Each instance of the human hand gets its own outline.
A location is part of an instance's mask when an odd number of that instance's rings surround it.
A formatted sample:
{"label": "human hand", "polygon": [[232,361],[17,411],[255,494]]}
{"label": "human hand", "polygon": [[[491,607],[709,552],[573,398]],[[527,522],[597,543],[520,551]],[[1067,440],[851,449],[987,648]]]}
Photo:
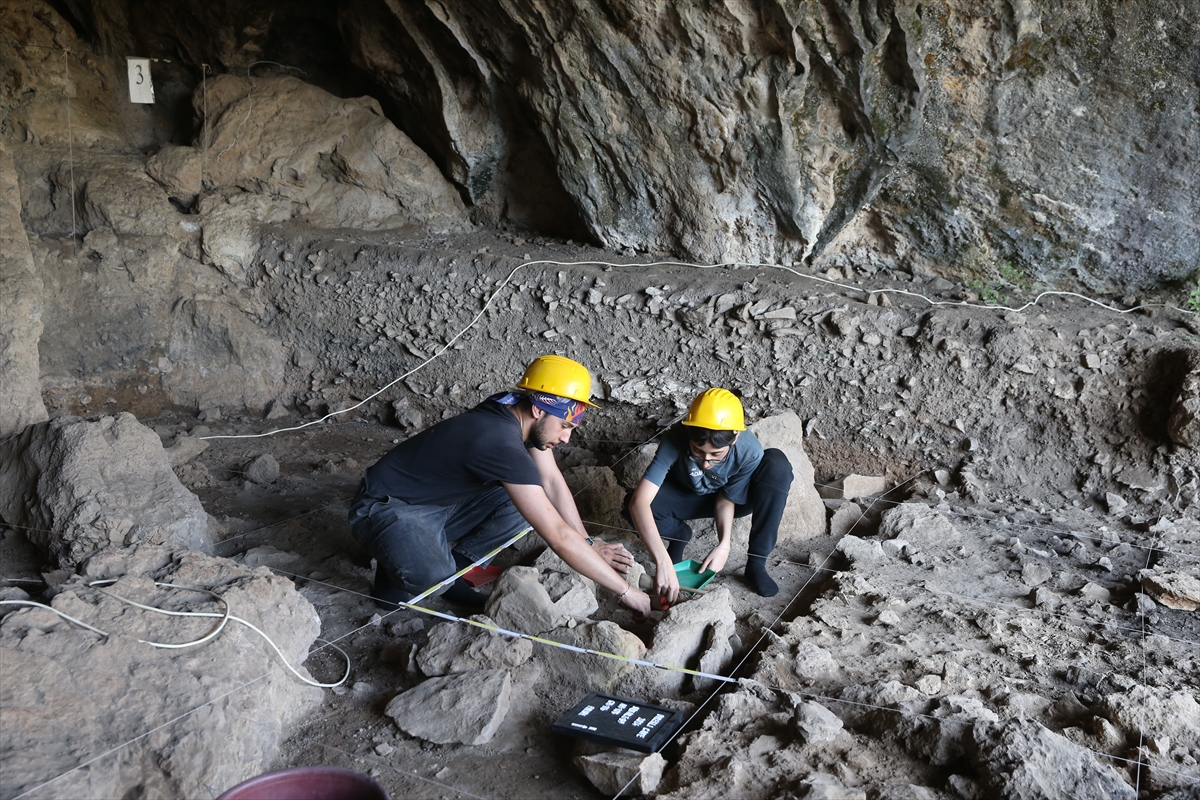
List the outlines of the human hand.
{"label": "human hand", "polygon": [[626,606],[638,614],[644,617],[648,617],[651,610],[651,599],[646,593],[632,587],[620,598],[620,603]]}
{"label": "human hand", "polygon": [[701,564],[700,572],[711,569],[715,572],[719,573],[725,565],[730,552],[730,546],[726,541],[718,544],[708,555]]}
{"label": "human hand", "polygon": [[626,550],[622,544],[610,544],[597,539],[593,539],[593,547],[605,562],[617,572],[623,574],[627,574],[634,560],[632,555]]}
{"label": "human hand", "polygon": [[654,590],[657,595],[665,599],[668,603],[673,604],[677,602],[680,592],[678,577],[672,565],[669,569],[658,568],[654,580]]}

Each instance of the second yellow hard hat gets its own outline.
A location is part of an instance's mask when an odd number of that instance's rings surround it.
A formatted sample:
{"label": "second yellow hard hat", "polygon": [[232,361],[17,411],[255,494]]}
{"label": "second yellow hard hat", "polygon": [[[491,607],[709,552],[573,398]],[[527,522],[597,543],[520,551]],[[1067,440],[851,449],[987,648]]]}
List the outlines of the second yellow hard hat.
{"label": "second yellow hard hat", "polygon": [[721,388],[710,388],[699,395],[692,401],[687,417],[682,421],[682,425],[715,430],[745,431],[745,426],[743,405],[731,391]]}

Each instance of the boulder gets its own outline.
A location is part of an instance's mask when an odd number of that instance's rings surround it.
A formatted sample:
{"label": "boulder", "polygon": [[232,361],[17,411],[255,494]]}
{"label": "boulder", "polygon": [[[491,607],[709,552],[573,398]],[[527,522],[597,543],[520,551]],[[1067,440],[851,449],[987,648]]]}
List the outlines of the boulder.
{"label": "boulder", "polygon": [[21,197],[15,166],[4,144],[0,140],[0,308],[5,310],[0,316],[0,397],[0,437],[18,433],[28,425],[46,420],[47,414],[41,395],[38,344],[42,331],[43,284],[35,269],[28,238],[21,219]]}
{"label": "boulder", "polygon": [[[625,660],[590,654],[586,654],[550,647],[539,647],[535,653],[536,659],[542,664],[547,681],[569,692],[584,693],[592,691],[610,692],[614,690],[625,676],[635,669],[645,670]],[[547,638],[575,647],[621,656],[625,659],[642,659],[646,657],[646,647],[636,635],[611,621],[585,622],[570,628],[558,628],[543,635]]]}
{"label": "boulder", "polygon": [[566,624],[571,619],[584,618],[598,608],[593,590],[580,577],[556,572],[539,573],[537,569],[530,567],[513,567],[505,571],[498,580],[487,601],[486,612],[500,627],[527,634],[540,634]]}
{"label": "boulder", "polygon": [[1160,568],[1140,570],[1139,577],[1143,588],[1149,596],[1162,605],[1178,610],[1189,611],[1200,609],[1200,578],[1190,572],[1165,570]]}
{"label": "boulder", "polygon": [[851,563],[857,567],[885,561],[888,557],[883,550],[880,541],[873,539],[865,539],[850,535],[846,535],[838,543],[835,548],[844,555]]}
{"label": "boulder", "polygon": [[505,718],[510,707],[511,681],[509,673],[503,670],[483,670],[428,679],[415,687],[396,696],[386,707],[385,714],[393,718],[400,729],[412,736],[440,744],[460,743],[470,745],[484,744],[490,741]]}
{"label": "boulder", "polygon": [[803,541],[824,535],[826,531],[825,507],[814,486],[815,472],[803,446],[804,428],[802,421],[792,410],[757,421],[749,428],[765,449],[774,448],[781,450],[787,457],[791,465],[794,477],[787,503],[780,526],[777,546],[785,546],[789,543]]}
{"label": "boulder", "polygon": [[[516,668],[529,659],[533,649],[533,643],[527,639],[511,637],[462,623],[448,623],[435,626],[429,633],[427,642],[419,648],[416,657],[417,666],[426,676],[438,676],[484,670]],[[492,620],[482,614],[470,618],[485,624],[493,624]]]}
{"label": "boulder", "polygon": [[[179,642],[200,638],[213,629],[212,619],[185,620],[140,610],[87,586],[92,580],[121,576],[110,592],[151,606],[188,611],[220,611],[209,594],[156,586],[160,581],[211,590],[226,600],[232,613],[265,631],[299,673],[321,626],[317,613],[288,580],[235,562],[198,553],[145,546],[104,550],[85,563],[84,572],[61,585],[50,604],[111,634],[104,639],[41,608],[24,608],[7,615],[0,629],[0,651],[6,673],[0,685],[0,703],[6,709],[22,708],[20,714],[6,714],[0,764],[6,794],[19,795],[61,775],[41,797],[210,797],[271,767],[291,726],[320,706],[322,693],[281,666],[280,657],[264,639],[233,621],[216,638],[187,651],[155,649],[137,640]],[[78,763],[103,754],[86,769],[70,772]]]}
{"label": "boulder", "polygon": [[844,727],[844,723],[838,716],[821,704],[810,701],[805,701],[798,704],[795,711],[793,722],[803,742],[816,744],[833,741]]}
{"label": "boulder", "polygon": [[29,426],[19,435],[0,442],[0,515],[12,525],[27,528],[28,538],[62,567],[72,568],[100,549],[113,545],[128,545],[140,542],[195,549],[210,545],[207,516],[198,498],[184,487],[171,469],[159,437],[127,413],[84,420],[68,416]]}
{"label": "boulder", "polygon": [[655,456],[658,447],[656,443],[642,444],[627,453],[613,465],[612,469],[620,486],[627,491],[632,491],[641,479]]}
{"label": "boulder", "polygon": [[886,511],[883,515],[880,527],[880,535],[882,539],[901,539],[919,550],[930,549],[940,550],[961,539],[961,532],[939,512],[919,503],[901,503]]}
{"label": "boulder", "polygon": [[146,172],[156,181],[163,186],[170,198],[176,200],[184,206],[191,206],[202,191],[201,180],[205,159],[201,149],[171,144],[166,144],[148,160]]}
{"label": "boulder", "polygon": [[245,474],[246,478],[256,484],[265,485],[273,482],[279,478],[280,468],[278,461],[269,453],[264,453],[252,460],[245,468]]}
{"label": "boulder", "polygon": [[848,474],[841,480],[841,495],[843,499],[850,500],[860,498],[868,498],[880,495],[885,491],[886,485],[885,478],[881,476],[866,476],[855,474]]}
{"label": "boulder", "polygon": [[[450,232],[470,229],[462,200],[431,159],[387,119],[377,101],[371,98],[340,98],[290,75],[249,78],[226,74],[207,81],[207,110],[200,91],[193,96],[196,114],[209,116],[212,142],[205,185],[260,194],[286,207],[288,216],[302,218],[316,227],[369,229],[404,228]],[[186,154],[170,154],[172,162],[188,162]],[[172,188],[177,194],[187,191],[183,186]]]}
{"label": "boulder", "polygon": [[[732,598],[727,588],[719,585],[705,594],[672,606],[654,630],[653,645],[646,654],[646,660],[666,666],[694,668],[714,642],[724,641],[727,647],[728,637],[734,633],[735,615],[732,608]],[[644,668],[632,673],[622,682],[621,691],[631,696],[656,697],[681,694],[689,675],[685,672]]]}
{"label": "boulder", "polygon": [[208,442],[196,437],[185,434],[180,434],[169,448],[165,448],[166,455],[172,468],[178,467],[194,458],[208,448]]}

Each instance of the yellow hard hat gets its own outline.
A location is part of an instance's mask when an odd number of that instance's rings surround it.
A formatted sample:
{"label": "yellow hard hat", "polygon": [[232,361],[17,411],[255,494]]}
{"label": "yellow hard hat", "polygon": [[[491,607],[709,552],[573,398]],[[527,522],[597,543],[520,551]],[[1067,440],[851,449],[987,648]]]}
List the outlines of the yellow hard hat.
{"label": "yellow hard hat", "polygon": [[531,391],[542,392],[582,402],[591,407],[598,407],[589,401],[591,386],[591,377],[586,367],[571,359],[556,355],[542,355],[529,364],[522,377],[516,384],[517,388]]}
{"label": "yellow hard hat", "polygon": [[745,431],[745,426],[743,405],[732,392],[722,388],[710,388],[698,395],[691,403],[687,417],[682,421],[683,425],[714,430]]}

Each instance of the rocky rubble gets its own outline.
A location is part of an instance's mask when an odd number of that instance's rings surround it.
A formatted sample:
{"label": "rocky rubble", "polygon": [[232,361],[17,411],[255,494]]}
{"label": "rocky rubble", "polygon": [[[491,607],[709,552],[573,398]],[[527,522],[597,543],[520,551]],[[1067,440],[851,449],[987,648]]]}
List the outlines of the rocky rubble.
{"label": "rocky rubble", "polygon": [[[813,784],[813,774],[836,796],[1020,798],[1072,796],[1133,798],[1136,761],[1144,762],[1141,784],[1155,795],[1200,784],[1200,728],[1192,676],[1198,665],[1193,620],[1179,612],[1139,628],[1138,571],[1150,544],[1135,531],[1116,532],[1103,519],[1075,517],[1069,531],[1016,513],[962,513],[951,507],[906,502],[885,513],[878,539],[845,536],[837,548],[845,560],[826,559],[827,578],[807,613],[767,637],[751,681],[721,696],[700,731],[682,736],[680,762],[664,779],[666,797],[705,797],[731,790],[740,797],[772,797]],[[1009,568],[981,575],[970,563],[1004,564]],[[1047,568],[1031,587],[1029,565]],[[1099,567],[1096,551],[1107,552],[1108,564]],[[893,774],[905,774],[911,783],[896,785]]]}
{"label": "rocky rubble", "polygon": [[[42,608],[26,607],[6,614],[0,629],[5,676],[2,686],[5,721],[0,773],[4,795],[37,798],[154,796],[211,797],[267,768],[291,726],[320,705],[322,692],[303,683],[280,665],[279,656],[264,640],[231,620],[217,637],[192,649],[155,649],[145,642],[181,643],[202,638],[214,628],[218,619],[182,620],[138,610],[87,584],[115,577],[109,592],[152,606],[176,610],[222,612],[209,595],[160,586],[163,582],[207,590],[221,596],[233,615],[246,619],[269,635],[289,662],[301,670],[321,621],[288,580],[274,576],[265,568],[252,569],[194,552],[145,546],[102,550],[87,561],[79,574],[56,588],[52,607],[109,633],[102,637]],[[83,757],[109,754],[81,768]]]}

